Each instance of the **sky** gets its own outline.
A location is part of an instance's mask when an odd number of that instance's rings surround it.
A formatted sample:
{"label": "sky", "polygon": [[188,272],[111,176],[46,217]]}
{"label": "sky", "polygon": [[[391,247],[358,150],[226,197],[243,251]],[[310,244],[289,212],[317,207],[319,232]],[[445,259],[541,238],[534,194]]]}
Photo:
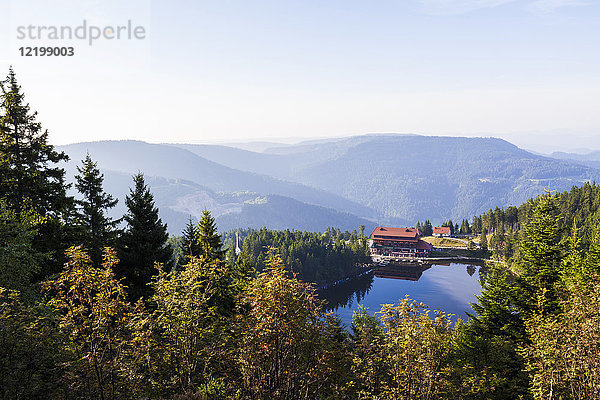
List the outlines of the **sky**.
{"label": "sky", "polygon": [[[378,133],[502,137],[522,147],[542,152],[600,150],[600,2],[595,0],[225,0],[204,1],[98,0],[0,0],[0,76],[4,76],[12,64],[28,101],[55,144],[111,139],[132,139],[156,142],[218,143],[261,140],[291,142],[308,139]],[[77,27],[86,22],[86,29],[92,26],[114,32],[118,26],[142,27],[144,38],[97,39],[49,38],[44,29],[41,39],[35,35],[37,27]],[[73,47],[74,56],[21,57],[20,47]],[[32,26],[34,34],[20,39],[19,30]]]}

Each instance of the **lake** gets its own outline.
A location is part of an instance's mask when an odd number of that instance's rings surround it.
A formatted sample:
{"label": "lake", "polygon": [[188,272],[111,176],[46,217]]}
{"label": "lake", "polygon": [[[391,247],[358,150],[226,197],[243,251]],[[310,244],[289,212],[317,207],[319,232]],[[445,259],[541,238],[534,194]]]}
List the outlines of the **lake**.
{"label": "lake", "polygon": [[353,312],[357,310],[360,304],[373,313],[380,310],[381,304],[398,302],[407,295],[412,299],[426,304],[430,310],[438,309],[444,312],[454,314],[452,319],[455,323],[459,318],[467,320],[466,312],[473,312],[469,304],[476,301],[476,296],[481,292],[480,278],[485,278],[485,267],[473,264],[453,263],[446,264],[393,266],[377,267],[373,271],[347,281],[330,288],[319,291],[319,297],[327,301],[329,309],[338,313],[345,324],[350,326]]}

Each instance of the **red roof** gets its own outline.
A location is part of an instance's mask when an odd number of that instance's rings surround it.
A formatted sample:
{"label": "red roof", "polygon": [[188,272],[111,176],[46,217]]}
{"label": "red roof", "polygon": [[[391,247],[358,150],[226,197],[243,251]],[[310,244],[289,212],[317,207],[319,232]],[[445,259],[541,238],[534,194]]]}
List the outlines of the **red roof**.
{"label": "red roof", "polygon": [[433,248],[433,246],[429,243],[425,241],[421,240],[420,239],[417,243],[416,249],[419,250],[432,250]]}
{"label": "red roof", "polygon": [[433,231],[433,234],[450,234],[450,228],[448,227],[435,227]]}
{"label": "red roof", "polygon": [[419,231],[414,228],[404,228],[382,227],[376,227],[371,235],[371,239],[383,239],[398,240],[398,239],[415,241],[419,239],[420,235]]}

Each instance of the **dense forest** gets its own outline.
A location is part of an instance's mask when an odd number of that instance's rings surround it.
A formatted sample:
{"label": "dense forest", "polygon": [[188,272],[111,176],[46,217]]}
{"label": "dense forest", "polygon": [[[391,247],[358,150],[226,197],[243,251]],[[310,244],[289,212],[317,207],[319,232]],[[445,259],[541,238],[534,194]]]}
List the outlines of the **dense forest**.
{"label": "dense forest", "polygon": [[[491,209],[480,216],[475,216],[468,232],[481,235],[481,246],[493,249],[496,259],[506,261],[513,265],[517,264],[520,257],[518,242],[522,240],[525,232],[523,228],[532,219],[535,208],[541,200],[540,196],[529,200],[518,207],[510,206],[505,209],[499,208]],[[600,219],[600,187],[594,182],[587,182],[579,187],[574,186],[571,190],[555,194],[556,205],[561,214],[557,221],[557,229],[562,243],[567,243],[574,234],[577,238],[579,250],[586,251],[594,239]]]}
{"label": "dense forest", "polygon": [[364,235],[364,225],[358,235],[356,231],[350,232],[342,232],[338,229],[331,228],[322,233],[291,231],[275,231],[264,229],[254,231],[247,235],[243,242],[241,257],[245,259],[259,271],[263,271],[268,263],[266,249],[274,247],[288,269],[297,274],[297,279],[322,285],[332,283],[357,274],[364,270],[364,265],[370,262],[367,246],[367,239]]}
{"label": "dense forest", "polygon": [[[234,259],[227,253],[210,212],[206,210],[197,224],[190,223],[179,239],[169,239],[142,173],[134,176],[122,221],[110,219],[106,212],[118,201],[102,189],[103,176],[89,155],[81,161],[75,185],[78,195],[72,198],[59,163],[67,157],[48,143],[48,136],[28,106],[12,69],[0,89],[0,399],[215,399],[219,398],[284,399],[559,399],[600,397],[600,268],[599,189],[594,183],[559,194],[546,193],[518,208],[487,213],[469,227],[487,233],[500,262],[491,263],[471,320],[452,324],[449,315],[408,300],[383,306],[375,316],[365,310],[357,312],[350,327],[343,326],[337,316],[326,312],[311,282],[327,282],[330,274],[349,274],[336,260],[360,261],[364,254],[364,234],[329,229],[323,234],[264,230],[247,232],[241,257]],[[327,258],[330,271],[319,270]]]}

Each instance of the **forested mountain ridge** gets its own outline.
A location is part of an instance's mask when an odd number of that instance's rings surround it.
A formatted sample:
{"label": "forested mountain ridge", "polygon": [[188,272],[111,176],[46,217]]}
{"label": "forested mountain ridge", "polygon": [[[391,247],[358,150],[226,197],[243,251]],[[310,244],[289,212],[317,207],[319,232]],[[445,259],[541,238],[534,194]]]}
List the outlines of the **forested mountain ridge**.
{"label": "forested mountain ridge", "polygon": [[[348,213],[340,212],[329,208],[301,202],[290,197],[275,195],[263,195],[250,191],[230,192],[218,192],[194,182],[180,179],[169,179],[162,177],[150,176],[145,179],[154,193],[156,202],[159,207],[161,218],[168,223],[168,230],[171,235],[180,235],[189,219],[198,220],[204,210],[209,209],[215,217],[220,231],[222,232],[240,227],[251,227],[256,228],[267,227],[271,229],[292,229],[321,231],[330,226],[337,226],[347,230],[351,230],[362,224],[372,228],[375,223]],[[124,199],[131,184],[131,174],[103,169],[105,190],[118,199]],[[116,205],[108,214],[117,219],[125,213],[125,205],[122,200]]]}
{"label": "forested mountain ridge", "polygon": [[141,170],[147,175],[175,179],[182,179],[194,182],[218,192],[231,192],[250,191],[265,195],[274,194],[291,197],[300,201],[332,208],[342,211],[365,215],[374,213],[367,208],[329,192],[312,188],[293,182],[288,182],[268,176],[238,170],[210,161],[191,152],[174,146],[147,143],[139,141],[98,141],[60,146],[56,147],[70,156],[71,161],[66,167],[67,173],[73,170],[73,165],[85,157],[88,152],[96,160],[102,169],[134,174]]}
{"label": "forested mountain ridge", "polygon": [[[553,188],[562,191],[589,181],[600,180],[600,170],[574,161],[560,160],[530,153],[502,139],[489,138],[434,137],[411,135],[366,135],[354,137],[309,142],[267,149],[263,153],[219,145],[165,144],[161,145],[132,141],[118,141],[83,143],[57,147],[71,156],[71,164],[83,157],[88,150],[103,169],[129,174],[139,171],[158,179],[185,180],[202,188],[184,189],[181,196],[168,194],[157,199],[162,209],[168,208],[174,221],[166,220],[181,229],[188,215],[196,216],[205,208],[214,209],[218,222],[228,229],[244,226],[317,230],[337,224],[345,230],[363,223],[412,226],[417,220],[429,219],[435,223],[451,218],[457,220],[480,214],[491,208],[517,205],[541,193],[550,181]],[[309,205],[330,208],[326,214],[313,207],[310,215],[326,218],[313,226],[297,223],[303,216],[286,214],[285,207],[300,210],[292,204],[294,200]],[[334,211],[350,214],[351,223],[342,222]],[[290,198],[286,206],[274,199]],[[173,193],[181,192],[172,184]]]}
{"label": "forested mountain ridge", "polygon": [[600,151],[595,151],[585,154],[570,153],[564,152],[555,152],[549,155],[550,157],[563,160],[567,160],[575,162],[592,167],[596,168],[600,168]]}
{"label": "forested mountain ridge", "polygon": [[378,211],[381,220],[395,217],[407,221],[423,219],[442,220],[449,218],[457,220],[485,212],[489,208],[517,205],[541,193],[551,179],[553,188],[566,190],[573,186],[600,179],[600,170],[567,160],[559,160],[531,153],[501,139],[422,136],[412,135],[367,135],[267,149],[263,154],[220,146],[218,151],[211,152],[211,146],[189,146],[190,150],[200,153],[223,165],[233,165],[251,171],[262,171],[267,165],[274,176],[336,193]]}
{"label": "forested mountain ridge", "polygon": [[[109,141],[72,144],[57,147],[71,157],[70,161],[64,164],[67,180],[74,181],[75,167],[88,152],[96,160],[105,177],[105,190],[121,200],[127,192],[132,175],[140,171],[145,173],[149,184],[156,196],[161,215],[167,223],[171,234],[180,234],[189,218],[198,218],[204,209],[212,209],[221,230],[226,230],[244,226],[318,230],[335,225],[345,229],[352,229],[361,224],[371,224],[364,218],[372,218],[376,215],[373,210],[328,192],[266,176],[237,170],[212,162],[183,149],[166,145],[156,145],[135,141]],[[124,207],[122,202],[109,212],[115,216],[122,215]],[[289,209],[298,210],[296,214],[290,213]],[[314,225],[308,225],[305,221],[313,221]]]}

